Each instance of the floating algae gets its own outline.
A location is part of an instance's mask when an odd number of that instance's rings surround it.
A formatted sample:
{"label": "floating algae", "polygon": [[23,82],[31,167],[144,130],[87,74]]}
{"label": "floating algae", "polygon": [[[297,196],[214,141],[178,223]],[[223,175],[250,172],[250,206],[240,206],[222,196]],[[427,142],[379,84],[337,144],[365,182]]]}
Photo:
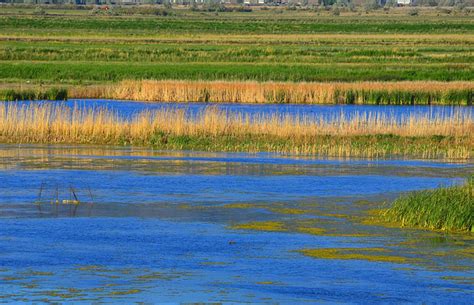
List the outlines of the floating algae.
{"label": "floating algae", "polygon": [[52,276],[55,274],[51,272],[39,271],[29,270],[27,271],[22,273],[22,275],[27,276]]}
{"label": "floating algae", "polygon": [[300,209],[294,208],[270,208],[270,212],[271,211],[275,213],[281,214],[296,215],[300,215],[308,213],[308,211]]}
{"label": "floating algae", "polygon": [[256,221],[254,222],[244,223],[231,226],[232,229],[255,230],[260,231],[268,231],[283,232],[288,230],[285,227],[283,222],[277,221]]}
{"label": "floating algae", "polygon": [[309,227],[299,227],[298,229],[297,227],[297,232],[310,234],[315,235],[326,235],[326,230],[321,228]]}
{"label": "floating algae", "polygon": [[310,257],[321,259],[349,260],[363,260],[375,262],[401,263],[401,264],[410,262],[411,260],[405,257],[398,256],[392,255],[385,255],[390,250],[383,248],[322,248],[320,249],[307,249],[299,250],[298,252]]}
{"label": "floating algae", "polygon": [[473,277],[455,276],[443,276],[442,279],[456,282],[462,284],[469,285],[473,285],[474,287],[474,279]]}
{"label": "floating algae", "polygon": [[141,292],[141,290],[137,289],[129,289],[131,290],[118,291],[114,291],[110,292],[110,295],[114,296],[115,295],[127,295],[136,294]]}
{"label": "floating algae", "polygon": [[223,208],[242,209],[254,208],[257,207],[255,204],[243,203],[230,203],[232,204],[227,204],[223,206]]}
{"label": "floating algae", "polygon": [[259,281],[261,282],[256,282],[256,284],[261,285],[283,285],[283,283],[282,282],[266,281]]}

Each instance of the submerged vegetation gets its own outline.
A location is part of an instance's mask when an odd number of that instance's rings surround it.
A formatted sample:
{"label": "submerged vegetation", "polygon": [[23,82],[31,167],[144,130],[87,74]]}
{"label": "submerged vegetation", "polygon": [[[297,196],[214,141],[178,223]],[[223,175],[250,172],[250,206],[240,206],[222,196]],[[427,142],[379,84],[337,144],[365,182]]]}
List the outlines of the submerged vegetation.
{"label": "submerged vegetation", "polygon": [[48,104],[21,106],[5,103],[0,105],[0,141],[11,143],[80,143],[134,145],[145,145],[163,149],[177,149],[215,151],[244,151],[251,152],[264,151],[344,157],[412,156],[430,158],[470,159],[474,153],[474,122],[471,116],[459,113],[447,118],[442,117],[434,118],[418,115],[406,116],[400,120],[381,115],[358,115],[349,119],[339,114],[330,119],[318,119],[301,115],[264,115],[254,116],[222,111],[212,107],[194,116],[187,114],[185,110],[161,110],[153,112],[145,111],[137,114],[131,119],[122,118],[112,111],[102,108],[86,110]]}
{"label": "submerged vegetation", "polygon": [[410,259],[400,256],[395,255],[389,250],[385,248],[322,248],[320,249],[305,249],[298,251],[303,254],[310,257],[321,259],[328,259],[351,260],[363,260],[375,262],[380,262],[399,263],[401,264],[410,262]]}
{"label": "submerged vegetation", "polygon": [[474,177],[471,177],[464,185],[456,186],[444,187],[433,190],[426,190],[414,192],[401,197],[394,202],[392,207],[382,215],[389,221],[398,223],[402,226],[417,227],[435,230],[474,232]]}

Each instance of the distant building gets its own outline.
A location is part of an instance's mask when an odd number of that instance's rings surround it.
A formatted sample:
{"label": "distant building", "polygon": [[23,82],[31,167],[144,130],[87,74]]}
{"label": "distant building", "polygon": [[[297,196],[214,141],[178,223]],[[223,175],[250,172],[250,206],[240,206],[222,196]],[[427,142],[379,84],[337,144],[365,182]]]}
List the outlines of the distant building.
{"label": "distant building", "polygon": [[412,1],[410,0],[397,0],[397,4],[403,6],[407,5],[411,5],[412,3]]}
{"label": "distant building", "polygon": [[265,0],[244,0],[243,3],[247,5],[261,5],[265,4]]}

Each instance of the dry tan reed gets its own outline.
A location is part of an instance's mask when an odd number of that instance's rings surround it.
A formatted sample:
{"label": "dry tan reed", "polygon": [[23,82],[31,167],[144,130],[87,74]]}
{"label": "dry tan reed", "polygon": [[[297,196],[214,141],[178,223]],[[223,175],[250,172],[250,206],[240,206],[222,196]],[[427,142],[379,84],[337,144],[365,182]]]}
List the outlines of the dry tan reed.
{"label": "dry tan reed", "polygon": [[[432,81],[398,82],[316,83],[261,82],[223,81],[158,81],[148,80],[138,81],[128,80],[112,85],[81,87],[71,88],[68,93],[70,98],[100,98],[145,101],[178,102],[259,103],[291,103],[314,104],[351,103],[357,104],[388,103],[396,104],[423,103],[442,104],[471,103],[472,95],[474,91],[474,82],[436,82]],[[460,92],[462,101],[452,100],[456,98],[448,95],[452,92]]]}
{"label": "dry tan reed", "polygon": [[474,119],[466,113],[460,113],[447,117],[430,118],[423,115],[407,115],[398,120],[384,115],[371,114],[354,116],[348,119],[341,115],[336,115],[331,119],[316,119],[302,115],[297,116],[276,114],[253,116],[240,113],[223,112],[214,107],[210,107],[195,116],[187,115],[184,110],[143,111],[130,119],[125,119],[106,109],[94,109],[82,110],[65,106],[55,106],[50,104],[21,106],[5,104],[0,104],[0,134],[2,141],[37,142],[68,142],[72,143],[97,142],[113,142],[123,137],[134,139],[138,141],[145,141],[153,134],[158,131],[178,135],[210,135],[215,136],[230,135],[234,136],[251,135],[267,135],[290,139],[299,138],[309,138],[324,135],[347,137],[348,136],[379,135],[394,135],[404,137],[419,137],[442,136],[474,139]]}

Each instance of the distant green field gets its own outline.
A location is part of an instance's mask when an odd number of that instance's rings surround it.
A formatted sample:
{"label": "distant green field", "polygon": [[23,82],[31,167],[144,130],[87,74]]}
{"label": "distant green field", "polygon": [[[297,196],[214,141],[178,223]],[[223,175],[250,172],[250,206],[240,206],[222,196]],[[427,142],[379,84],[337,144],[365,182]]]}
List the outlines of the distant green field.
{"label": "distant green field", "polygon": [[409,16],[398,13],[367,15],[330,16],[308,11],[295,12],[270,10],[245,13],[207,13],[176,10],[169,16],[96,16],[84,11],[51,11],[49,15],[37,16],[26,10],[9,9],[0,15],[0,80],[4,83],[48,83],[83,84],[113,82],[128,79],[250,80],[265,81],[395,81],[404,80],[471,81],[474,77],[474,19],[465,15],[447,16]]}
{"label": "distant green field", "polygon": [[139,35],[154,35],[166,32],[175,33],[199,33],[242,34],[246,33],[259,34],[303,34],[326,33],[421,33],[434,34],[457,33],[472,33],[474,29],[474,23],[471,16],[415,16],[381,15],[371,16],[359,15],[334,17],[309,14],[305,12],[297,13],[276,14],[271,11],[255,13],[222,13],[218,15],[208,14],[182,14],[171,16],[155,16],[151,17],[133,16],[90,16],[60,15],[42,16],[20,15],[13,16],[5,15],[0,18],[0,27],[9,30],[16,32],[31,30],[45,34],[49,32],[69,34],[74,33],[82,34],[99,32],[104,33],[116,33],[120,35],[132,34]]}
{"label": "distant green field", "polygon": [[462,80],[472,80],[472,70],[468,64],[460,65],[421,65],[417,66],[392,64],[373,67],[365,65],[345,65],[341,66],[328,64],[303,65],[281,64],[260,64],[192,63],[155,63],[151,64],[142,62],[137,63],[117,62],[35,62],[22,61],[18,62],[1,62],[0,78],[16,81],[29,80],[39,80],[49,82],[76,83],[87,82],[113,82],[125,79],[178,79],[201,80],[250,80],[265,81],[269,80],[284,81],[357,81],[396,80],[439,80],[443,81]]}

